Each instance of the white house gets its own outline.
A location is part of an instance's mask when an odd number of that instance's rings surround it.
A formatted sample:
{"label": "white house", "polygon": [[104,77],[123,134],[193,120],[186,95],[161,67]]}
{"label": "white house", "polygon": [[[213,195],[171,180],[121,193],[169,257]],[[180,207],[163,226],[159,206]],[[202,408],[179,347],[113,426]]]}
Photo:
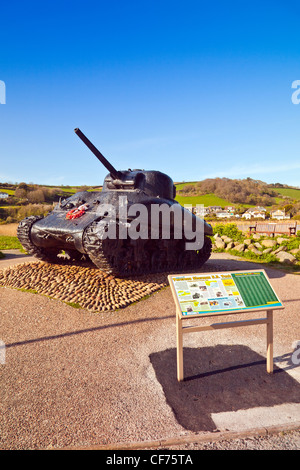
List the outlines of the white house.
{"label": "white house", "polygon": [[226,211],[220,211],[216,212],[216,214],[217,218],[230,218],[234,216],[234,214],[230,212]]}
{"label": "white house", "polygon": [[274,210],[276,211],[271,211],[271,213],[270,214],[272,219],[282,220],[285,219],[290,219],[291,215],[289,214],[285,214],[285,210]]}
{"label": "white house", "polygon": [[5,199],[9,197],[10,196],[6,193],[0,192],[0,198]]}
{"label": "white house", "polygon": [[260,218],[265,219],[266,215],[265,214],[266,210],[263,208],[249,208],[242,216],[242,217],[248,219],[248,220],[252,218]]}
{"label": "white house", "polygon": [[257,206],[253,208],[249,208],[248,211],[249,212],[254,216],[252,217],[258,217],[265,218],[266,209],[263,207]]}
{"label": "white house", "polygon": [[206,216],[210,212],[208,207],[205,207],[201,205],[197,205],[196,207],[193,207],[193,213],[197,216],[202,217]]}
{"label": "white house", "polygon": [[208,206],[209,210],[211,213],[215,213],[219,211],[219,212],[222,211],[222,207],[220,206],[209,206],[209,208]]}
{"label": "white house", "polygon": [[255,218],[260,218],[265,219],[265,216],[266,218],[265,212],[261,211],[252,211],[251,213],[254,219]]}

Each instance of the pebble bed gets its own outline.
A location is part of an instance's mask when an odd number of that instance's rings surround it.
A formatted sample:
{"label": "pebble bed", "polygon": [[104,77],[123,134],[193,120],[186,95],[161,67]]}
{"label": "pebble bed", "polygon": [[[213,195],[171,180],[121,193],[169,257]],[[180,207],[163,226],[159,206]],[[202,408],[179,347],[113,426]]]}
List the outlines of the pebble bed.
{"label": "pebble bed", "polygon": [[157,274],[141,276],[137,278],[125,279],[118,278],[94,268],[88,267],[53,264],[41,262],[35,262],[33,263],[26,263],[7,268],[0,272],[0,286],[25,290],[50,297],[68,303],[75,307],[86,309],[97,312],[116,310],[127,306],[155,292],[168,285],[167,274]]}

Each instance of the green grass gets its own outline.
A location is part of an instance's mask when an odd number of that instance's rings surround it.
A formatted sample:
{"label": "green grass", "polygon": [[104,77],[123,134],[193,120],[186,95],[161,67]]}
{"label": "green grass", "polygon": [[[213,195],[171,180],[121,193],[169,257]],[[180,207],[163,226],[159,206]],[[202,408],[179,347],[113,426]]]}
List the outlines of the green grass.
{"label": "green grass", "polygon": [[206,195],[198,196],[181,196],[177,195],[176,200],[182,205],[187,204],[191,204],[194,206],[197,204],[202,204],[205,206],[220,206],[222,207],[227,206],[232,204],[228,201],[217,196],[213,194],[204,194]]}
{"label": "green grass", "polygon": [[78,189],[73,187],[67,188],[59,187],[59,189],[63,192],[75,194],[77,190]]}
{"label": "green grass", "polygon": [[72,307],[73,308],[81,309],[82,308],[80,304],[79,303],[71,302],[65,302],[67,305]]}
{"label": "green grass", "polygon": [[0,187],[0,192],[5,193],[7,193],[9,195],[14,195],[15,191],[15,190],[6,189],[5,187],[5,189]]}
{"label": "green grass", "polygon": [[16,249],[20,249],[23,253],[24,251],[24,250],[22,246],[17,237],[11,236],[0,236],[0,250]]}
{"label": "green grass", "polygon": [[300,200],[300,189],[284,188],[273,188],[274,190],[275,191],[283,196],[287,196],[294,200]]}
{"label": "green grass", "polygon": [[34,294],[38,294],[38,291],[34,289],[18,288],[17,289],[18,291],[31,293]]}
{"label": "green grass", "polygon": [[280,203],[280,205],[287,204],[287,201],[286,203],[285,199],[278,197],[273,198],[275,199],[275,204],[279,205]]}

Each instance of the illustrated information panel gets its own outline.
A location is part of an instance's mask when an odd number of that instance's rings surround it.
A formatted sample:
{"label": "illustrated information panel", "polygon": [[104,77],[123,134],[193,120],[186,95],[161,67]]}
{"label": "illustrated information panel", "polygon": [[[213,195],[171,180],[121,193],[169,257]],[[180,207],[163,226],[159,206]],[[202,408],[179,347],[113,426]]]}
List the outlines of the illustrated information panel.
{"label": "illustrated information panel", "polygon": [[279,308],[283,306],[273,289],[264,270],[256,270],[254,271],[245,271],[202,274],[178,275],[173,275],[169,276],[169,282],[173,284],[173,291],[178,301],[183,316],[204,314],[223,313],[231,311],[245,311],[249,309]]}

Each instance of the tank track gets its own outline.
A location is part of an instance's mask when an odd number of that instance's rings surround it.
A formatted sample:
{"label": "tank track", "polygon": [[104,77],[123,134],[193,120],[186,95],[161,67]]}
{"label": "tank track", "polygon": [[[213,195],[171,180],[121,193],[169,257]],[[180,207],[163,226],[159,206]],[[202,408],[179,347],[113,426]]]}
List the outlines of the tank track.
{"label": "tank track", "polygon": [[40,216],[31,216],[22,220],[19,224],[17,230],[17,235],[20,242],[25,250],[31,255],[43,261],[54,263],[52,262],[58,262],[57,253],[59,252],[56,250],[47,250],[47,251],[42,248],[37,246],[32,243],[30,236],[31,229],[34,223],[44,218]]}
{"label": "tank track", "polygon": [[97,222],[93,222],[85,231],[83,235],[83,245],[86,252],[92,262],[101,270],[111,274],[123,277],[163,272],[179,272],[195,270],[199,269],[210,258],[212,247],[211,239],[205,235],[203,248],[200,251],[184,250],[185,240],[145,240],[141,239],[133,240],[129,239],[121,240],[102,239],[99,235],[97,228]]}
{"label": "tank track", "polygon": [[75,250],[70,251],[68,256],[60,255],[60,248],[44,248],[36,246],[31,240],[30,233],[31,233],[31,229],[34,223],[43,218],[42,216],[31,216],[22,220],[19,224],[17,230],[17,235],[20,242],[25,250],[31,255],[42,261],[51,263],[60,264],[76,264],[85,266],[88,262],[86,260],[82,259],[83,255]]}

